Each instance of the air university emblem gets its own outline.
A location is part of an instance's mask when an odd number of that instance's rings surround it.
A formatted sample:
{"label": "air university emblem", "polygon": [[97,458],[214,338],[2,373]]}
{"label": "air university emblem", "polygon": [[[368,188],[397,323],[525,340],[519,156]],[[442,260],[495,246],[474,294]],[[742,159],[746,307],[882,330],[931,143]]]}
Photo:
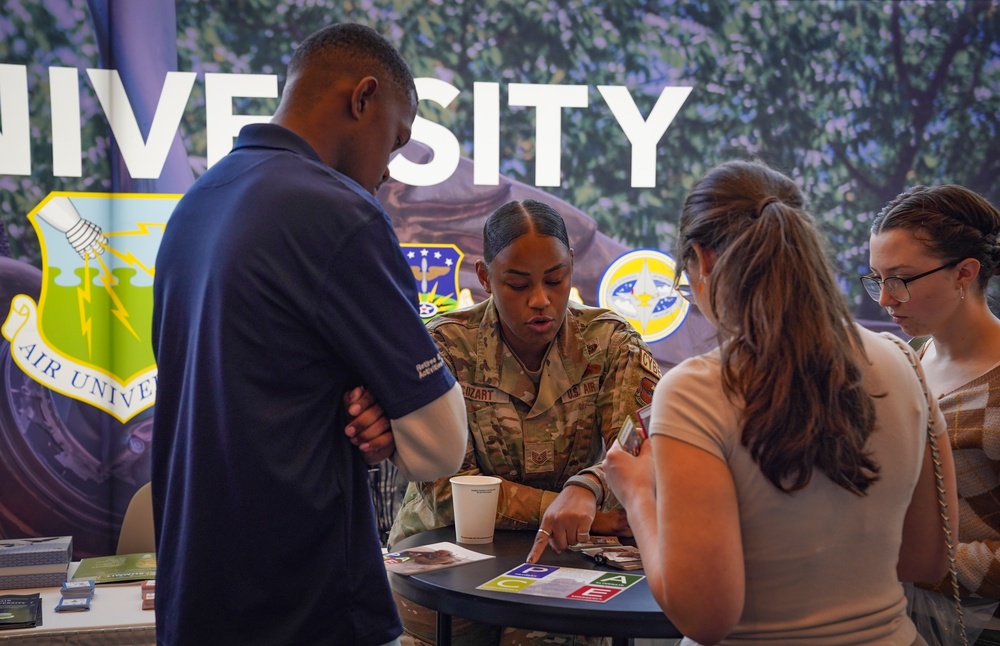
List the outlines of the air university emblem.
{"label": "air university emblem", "polygon": [[165,224],[180,196],[172,195],[119,195],[96,193],[51,193],[27,216],[39,238],[42,254],[42,286],[38,303],[23,293],[14,297],[1,332],[9,340],[12,358],[26,375],[49,389],[101,409],[124,423],[155,403],[157,372],[152,352],[151,331],[154,262]]}
{"label": "air university emblem", "polygon": [[464,255],[454,244],[446,244],[401,243],[400,246],[416,280],[419,299],[419,313],[422,319],[426,321],[441,313],[454,310],[467,303],[460,303],[461,298],[458,278],[460,265]]}
{"label": "air university emblem", "polygon": [[674,260],[668,255],[657,250],[641,249],[626,253],[612,263],[601,278],[598,294],[599,306],[612,310],[624,317],[638,330],[645,342],[650,343],[664,339],[677,330],[687,317],[691,305],[672,288],[677,269]]}

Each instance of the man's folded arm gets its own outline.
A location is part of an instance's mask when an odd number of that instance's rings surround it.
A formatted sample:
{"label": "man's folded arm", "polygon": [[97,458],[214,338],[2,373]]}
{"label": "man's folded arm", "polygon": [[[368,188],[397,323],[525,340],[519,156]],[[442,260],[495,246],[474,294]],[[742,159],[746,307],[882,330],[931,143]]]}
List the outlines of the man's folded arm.
{"label": "man's folded arm", "polygon": [[398,419],[390,420],[395,443],[395,451],[390,458],[402,475],[410,481],[421,482],[430,481],[456,473],[461,467],[465,454],[468,436],[466,408],[461,388],[456,382],[448,392],[426,405]]}

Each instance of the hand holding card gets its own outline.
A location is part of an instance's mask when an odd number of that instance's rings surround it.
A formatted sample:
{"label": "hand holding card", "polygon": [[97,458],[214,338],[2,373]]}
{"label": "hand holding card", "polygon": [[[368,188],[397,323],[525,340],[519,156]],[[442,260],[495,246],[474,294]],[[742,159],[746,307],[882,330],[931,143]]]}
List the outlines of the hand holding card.
{"label": "hand holding card", "polygon": [[639,425],[643,429],[644,437],[649,438],[650,423],[652,408],[651,403],[637,410],[636,413]]}
{"label": "hand holding card", "polygon": [[645,429],[634,421],[631,415],[626,418],[618,434],[618,440],[622,448],[627,452],[633,455],[638,455],[641,446],[646,437]]}

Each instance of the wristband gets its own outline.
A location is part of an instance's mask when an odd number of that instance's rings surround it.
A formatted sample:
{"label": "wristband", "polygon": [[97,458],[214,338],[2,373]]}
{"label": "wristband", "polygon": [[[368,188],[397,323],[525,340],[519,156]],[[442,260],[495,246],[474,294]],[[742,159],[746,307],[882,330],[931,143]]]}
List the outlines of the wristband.
{"label": "wristband", "polygon": [[595,496],[595,501],[598,507],[602,504],[604,496],[604,492],[600,483],[588,477],[581,475],[575,475],[567,479],[563,487],[564,491],[567,486],[576,486],[584,488],[590,491]]}

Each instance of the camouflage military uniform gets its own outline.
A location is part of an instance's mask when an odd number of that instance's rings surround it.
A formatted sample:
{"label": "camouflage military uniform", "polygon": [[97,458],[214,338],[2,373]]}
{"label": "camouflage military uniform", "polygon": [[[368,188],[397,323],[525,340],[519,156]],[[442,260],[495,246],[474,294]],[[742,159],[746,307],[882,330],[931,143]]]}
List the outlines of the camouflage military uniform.
{"label": "camouflage military uniform", "polygon": [[[464,390],[471,438],[460,474],[490,474],[502,478],[496,523],[498,529],[536,530],[547,507],[557,496],[568,478],[582,471],[596,471],[605,446],[611,444],[625,418],[651,401],[652,391],[661,371],[636,330],[614,312],[570,303],[564,323],[544,360],[538,386],[502,341],[497,311],[490,299],[471,308],[445,314],[434,319],[427,325],[447,364]],[[416,533],[453,524],[451,488],[447,477],[434,482],[410,484],[389,535],[389,545]],[[401,603],[404,626],[412,627],[414,603]],[[530,639],[530,643],[570,643],[560,640]],[[618,504],[609,495],[603,510]]]}

